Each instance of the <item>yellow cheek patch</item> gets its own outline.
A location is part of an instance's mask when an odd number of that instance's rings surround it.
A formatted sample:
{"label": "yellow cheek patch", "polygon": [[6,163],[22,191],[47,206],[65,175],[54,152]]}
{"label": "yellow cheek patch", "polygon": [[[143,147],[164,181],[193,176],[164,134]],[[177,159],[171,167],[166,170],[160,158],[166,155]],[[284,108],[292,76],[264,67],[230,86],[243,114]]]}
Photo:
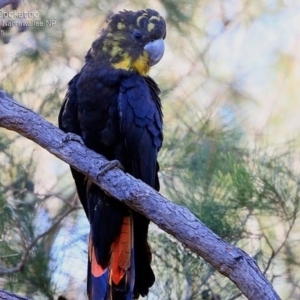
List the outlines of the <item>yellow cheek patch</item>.
{"label": "yellow cheek patch", "polygon": [[132,65],[134,70],[135,70],[140,74],[143,76],[146,76],[148,73],[150,69],[150,67],[148,63],[148,56],[145,51],[143,55],[141,55],[137,60],[136,59]]}
{"label": "yellow cheek patch", "polygon": [[116,63],[112,64],[113,68],[118,69],[122,69],[129,70],[131,65],[131,60],[126,54],[121,61]]}
{"label": "yellow cheek patch", "polygon": [[146,53],[143,54],[145,55],[142,55],[136,60],[132,63],[131,59],[126,55],[123,58],[120,62],[114,63],[113,62],[112,67],[116,69],[133,70],[137,71],[137,72],[143,76],[146,76],[148,73],[150,69],[150,67],[148,63],[148,57]]}

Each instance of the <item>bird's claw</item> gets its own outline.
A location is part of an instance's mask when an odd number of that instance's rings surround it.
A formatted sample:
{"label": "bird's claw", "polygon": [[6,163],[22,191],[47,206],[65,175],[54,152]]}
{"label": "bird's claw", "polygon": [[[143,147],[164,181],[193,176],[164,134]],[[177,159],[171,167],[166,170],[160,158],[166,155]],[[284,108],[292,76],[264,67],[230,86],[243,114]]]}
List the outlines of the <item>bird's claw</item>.
{"label": "bird's claw", "polygon": [[104,165],[100,170],[97,176],[97,180],[100,177],[102,177],[109,171],[115,168],[118,168],[124,171],[125,170],[122,164],[117,160],[111,160],[113,161],[109,161],[106,163]]}
{"label": "bird's claw", "polygon": [[73,133],[66,133],[62,139],[60,143],[62,146],[62,144],[70,141],[74,141],[80,143],[82,145],[84,145],[84,143],[81,137],[80,136]]}

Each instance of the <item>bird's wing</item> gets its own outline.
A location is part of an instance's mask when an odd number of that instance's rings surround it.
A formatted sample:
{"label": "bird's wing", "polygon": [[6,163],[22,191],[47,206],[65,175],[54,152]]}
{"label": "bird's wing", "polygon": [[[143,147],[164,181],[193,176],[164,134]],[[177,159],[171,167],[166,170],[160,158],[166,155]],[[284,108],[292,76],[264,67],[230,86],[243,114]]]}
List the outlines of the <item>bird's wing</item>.
{"label": "bird's wing", "polygon": [[133,176],[143,181],[149,185],[155,187],[157,168],[157,154],[162,144],[162,114],[158,94],[159,90],[155,88],[154,81],[151,80],[152,85],[147,82],[145,78],[135,73],[121,80],[120,91],[118,100],[120,124],[120,130],[124,138],[126,148],[127,156],[128,170]]}
{"label": "bird's wing", "polygon": [[[58,120],[59,128],[68,133],[72,133],[80,135],[80,128],[78,118],[78,113],[77,104],[78,106],[77,97],[77,90],[76,85],[79,78],[81,74],[79,73],[69,82],[68,86],[68,90],[60,110]],[[85,211],[86,215],[88,215],[88,211],[86,195],[86,183],[85,176],[76,170],[70,166],[72,174],[75,181],[76,186],[79,197]]]}

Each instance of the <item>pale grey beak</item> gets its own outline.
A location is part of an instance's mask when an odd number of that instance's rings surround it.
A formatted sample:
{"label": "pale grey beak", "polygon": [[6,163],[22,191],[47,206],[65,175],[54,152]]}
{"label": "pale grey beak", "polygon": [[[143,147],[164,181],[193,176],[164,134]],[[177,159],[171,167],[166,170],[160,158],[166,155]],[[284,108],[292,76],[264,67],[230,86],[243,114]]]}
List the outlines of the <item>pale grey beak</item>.
{"label": "pale grey beak", "polygon": [[149,57],[149,65],[152,66],[158,63],[161,59],[163,57],[165,45],[164,47],[164,41],[163,39],[159,39],[148,43],[144,46],[144,51],[145,49],[148,53]]}

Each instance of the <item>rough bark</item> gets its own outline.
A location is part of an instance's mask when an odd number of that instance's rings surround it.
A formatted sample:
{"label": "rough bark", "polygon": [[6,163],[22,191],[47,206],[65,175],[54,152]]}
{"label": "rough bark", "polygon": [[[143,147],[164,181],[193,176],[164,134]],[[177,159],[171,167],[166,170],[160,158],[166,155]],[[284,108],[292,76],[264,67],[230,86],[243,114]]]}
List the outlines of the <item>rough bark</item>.
{"label": "rough bark", "polygon": [[107,165],[107,159],[87,148],[79,142],[66,139],[66,134],[52,124],[45,120],[35,113],[19,104],[0,89],[0,126],[17,132],[36,143],[89,177],[107,193],[125,203],[130,207],[146,216],[163,230],[170,234],[204,259],[225,276],[232,280],[247,298],[255,300],[280,299],[270,283],[262,273],[254,260],[246,253],[240,249],[227,243],[211,231],[186,208],[173,203],[141,181],[136,179],[117,168],[105,172],[101,172]]}

